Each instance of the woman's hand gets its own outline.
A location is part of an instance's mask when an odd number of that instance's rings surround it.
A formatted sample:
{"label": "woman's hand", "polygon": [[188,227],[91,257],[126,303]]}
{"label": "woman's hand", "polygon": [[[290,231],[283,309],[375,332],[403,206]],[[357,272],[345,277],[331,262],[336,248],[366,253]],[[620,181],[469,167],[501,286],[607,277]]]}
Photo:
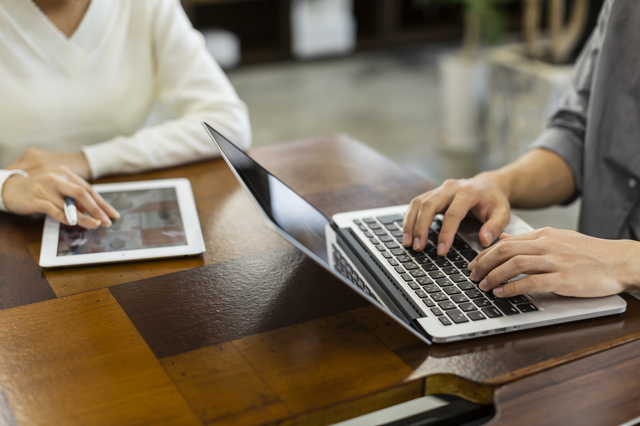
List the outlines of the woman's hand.
{"label": "woman's hand", "polygon": [[2,187],[2,197],[7,210],[13,213],[24,215],[28,214],[41,213],[47,214],[62,223],[69,225],[64,213],[65,196],[71,197],[79,208],[90,215],[78,214],[78,226],[91,229],[95,229],[102,225],[107,227],[112,225],[110,218],[119,218],[119,213],[110,205],[84,180],[65,166],[59,166],[52,171],[33,175],[28,177],[16,174],[9,177]]}
{"label": "woman's hand", "polygon": [[491,178],[490,174],[486,173],[467,180],[447,180],[439,187],[423,194],[413,199],[404,219],[403,234],[403,246],[408,247],[412,246],[415,251],[423,250],[427,243],[428,233],[435,215],[444,212],[444,218],[439,238],[437,250],[439,255],[443,256],[448,252],[452,244],[460,222],[466,217],[468,212],[472,212],[483,224],[480,230],[480,241],[485,247],[491,244],[494,240],[509,223],[510,219],[510,206],[506,192]]}
{"label": "woman's hand", "polygon": [[65,166],[86,181],[91,178],[91,171],[88,162],[83,152],[65,153],[43,150],[35,148],[28,148],[25,152],[8,166],[6,170],[23,170],[31,175],[52,171],[61,166]]}
{"label": "woman's hand", "polygon": [[[480,288],[486,291],[493,291],[497,297],[507,297],[536,291],[551,292],[564,296],[595,297],[611,295],[637,288],[640,283],[640,242],[627,240],[608,240],[591,237],[572,231],[545,228],[517,236],[503,235],[498,243],[480,253],[468,268],[472,270],[471,279],[480,281]],[[500,285],[521,274],[529,274],[524,278]]]}

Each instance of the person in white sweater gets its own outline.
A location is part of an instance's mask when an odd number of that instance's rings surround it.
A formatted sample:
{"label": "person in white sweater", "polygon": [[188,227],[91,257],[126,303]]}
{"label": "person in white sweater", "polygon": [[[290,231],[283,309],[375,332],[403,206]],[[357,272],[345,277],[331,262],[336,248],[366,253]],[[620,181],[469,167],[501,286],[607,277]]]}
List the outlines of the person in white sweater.
{"label": "person in white sweater", "polygon": [[0,182],[0,210],[18,214],[45,213],[64,223],[64,196],[71,196],[90,216],[79,216],[79,225],[88,228],[110,225],[117,212],[94,191],[86,181],[107,175],[139,172],[214,157],[217,151],[200,124],[205,120],[245,150],[251,144],[251,132],[246,105],[239,98],[224,74],[205,49],[202,36],[194,30],[177,0],[0,0]]}

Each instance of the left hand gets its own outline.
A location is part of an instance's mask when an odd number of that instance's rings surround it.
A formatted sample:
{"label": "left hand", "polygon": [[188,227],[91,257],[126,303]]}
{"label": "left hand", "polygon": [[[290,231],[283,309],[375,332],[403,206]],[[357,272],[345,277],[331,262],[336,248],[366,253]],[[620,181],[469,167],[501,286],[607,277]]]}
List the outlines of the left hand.
{"label": "left hand", "polygon": [[[545,228],[517,236],[503,235],[499,242],[480,253],[469,266],[472,280],[480,282],[481,289],[494,292],[497,297],[508,297],[536,291],[551,292],[564,296],[587,297],[597,297],[611,295],[638,288],[640,281],[640,242],[628,240],[609,240],[590,237],[577,232],[550,228]],[[501,284],[521,274],[529,274],[521,279]]]}
{"label": "left hand", "polygon": [[91,179],[91,171],[88,162],[83,152],[66,153],[44,150],[33,148],[28,148],[24,153],[10,164],[6,169],[11,170],[19,169],[23,170],[31,175],[53,171],[60,166],[65,166],[85,180]]}

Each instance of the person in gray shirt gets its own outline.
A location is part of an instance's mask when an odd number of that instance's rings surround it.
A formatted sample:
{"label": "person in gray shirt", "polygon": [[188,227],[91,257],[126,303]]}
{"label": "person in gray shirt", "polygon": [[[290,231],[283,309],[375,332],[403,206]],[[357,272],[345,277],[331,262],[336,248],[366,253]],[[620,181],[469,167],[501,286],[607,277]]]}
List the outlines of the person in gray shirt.
{"label": "person in gray shirt", "polygon": [[[470,212],[481,221],[480,240],[486,249],[470,263],[471,278],[480,282],[480,287],[502,298],[535,291],[548,291],[567,296],[598,297],[627,291],[640,292],[640,139],[640,51],[637,47],[640,40],[640,2],[626,0],[607,0],[603,7],[596,27],[574,68],[571,87],[543,133],[520,159],[498,170],[482,173],[468,180],[447,180],[440,187],[414,198],[405,217],[403,233],[403,246],[424,249],[434,214],[445,212],[437,249],[441,256],[448,252],[460,221]],[[571,202],[580,196],[582,200],[578,232],[544,228],[517,237],[500,234],[509,222],[509,207],[538,208]],[[519,280],[502,284],[522,273],[529,275]],[[499,234],[500,242],[488,247]]]}

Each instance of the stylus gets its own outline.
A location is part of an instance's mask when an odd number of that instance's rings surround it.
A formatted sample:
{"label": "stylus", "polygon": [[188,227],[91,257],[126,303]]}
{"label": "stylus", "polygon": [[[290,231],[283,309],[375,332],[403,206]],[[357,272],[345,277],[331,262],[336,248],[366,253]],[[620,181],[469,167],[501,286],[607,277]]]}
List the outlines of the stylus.
{"label": "stylus", "polygon": [[73,226],[77,225],[77,209],[75,205],[73,200],[69,197],[65,195],[65,201],[64,210],[66,218],[70,225]]}

